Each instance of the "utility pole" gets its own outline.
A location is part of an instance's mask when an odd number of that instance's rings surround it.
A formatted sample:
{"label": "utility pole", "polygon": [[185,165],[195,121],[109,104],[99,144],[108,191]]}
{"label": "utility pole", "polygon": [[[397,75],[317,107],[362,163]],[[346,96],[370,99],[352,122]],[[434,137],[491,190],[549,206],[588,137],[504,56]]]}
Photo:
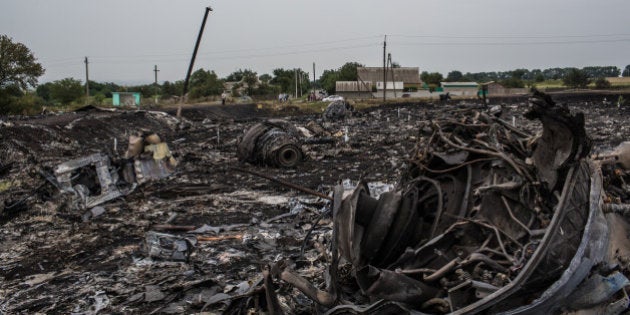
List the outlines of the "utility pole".
{"label": "utility pole", "polygon": [[316,72],[315,62],[313,62],[313,90],[315,87],[316,77],[315,70]]}
{"label": "utility pole", "polygon": [[387,80],[386,75],[386,40],[387,36],[386,34],[384,38],[383,49],[383,101],[386,101]]}
{"label": "utility pole", "polygon": [[154,89],[155,87],[155,103],[157,106],[158,102],[158,71],[157,65],[154,65],[154,70],[153,70],[155,74]]}
{"label": "utility pole", "polygon": [[299,96],[302,97],[302,85],[303,77],[300,69],[298,76],[299,80]]}
{"label": "utility pole", "polygon": [[391,57],[391,53],[388,53],[387,56],[387,65],[391,75],[391,79],[393,87],[394,93],[394,98],[397,98],[396,88],[395,83],[396,85],[394,70],[392,61]]}
{"label": "utility pole", "polygon": [[89,82],[88,67],[89,61],[88,63],[88,58],[86,55],[84,62],[85,62],[86,80],[86,102],[89,102]]}
{"label": "utility pole", "polygon": [[297,72],[297,68],[294,69],[295,85],[295,96],[296,100],[298,96],[298,88],[297,81],[298,83]]}
{"label": "utility pole", "polygon": [[199,46],[203,33],[208,15],[212,8],[207,6],[205,12],[199,32],[198,36],[191,59],[187,73],[184,83],[183,92],[177,112],[177,118],[181,117],[182,103],[188,91],[188,87],[189,81],[194,64]]}

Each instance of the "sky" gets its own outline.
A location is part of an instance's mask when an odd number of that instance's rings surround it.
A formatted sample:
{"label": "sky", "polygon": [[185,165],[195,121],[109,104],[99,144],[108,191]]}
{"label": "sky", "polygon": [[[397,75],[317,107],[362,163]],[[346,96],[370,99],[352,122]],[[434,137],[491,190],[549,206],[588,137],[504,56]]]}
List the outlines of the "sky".
{"label": "sky", "polygon": [[377,1],[369,0],[226,0],[210,1],[188,0],[0,0],[0,32],[29,47],[46,71],[39,82],[48,82],[70,77],[85,81],[85,56],[89,59],[89,80],[122,84],[148,84],[154,81],[154,65],[158,68],[158,82],[184,80],[206,7],[212,7],[204,32],[194,69],[214,70],[221,78],[239,69],[251,69],[259,74],[270,73],[277,68],[301,68],[313,75],[313,62],[317,78],[324,70],[340,68],[345,62],[358,62],[368,66],[383,66],[383,41],[387,35],[387,51],[400,66],[419,67],[421,71],[447,73],[453,70],[465,72],[506,71],[518,68],[541,69],[557,67],[616,66],[622,69],[630,63],[630,0],[585,1],[581,0],[452,0],[448,1],[398,0]]}

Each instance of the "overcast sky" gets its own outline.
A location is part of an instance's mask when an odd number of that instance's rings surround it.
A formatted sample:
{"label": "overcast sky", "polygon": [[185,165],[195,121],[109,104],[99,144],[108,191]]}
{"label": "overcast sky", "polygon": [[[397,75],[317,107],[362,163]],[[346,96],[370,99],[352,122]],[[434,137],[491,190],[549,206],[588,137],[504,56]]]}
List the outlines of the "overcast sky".
{"label": "overcast sky", "polygon": [[630,61],[630,0],[585,1],[581,0],[475,0],[428,1],[420,0],[310,0],[224,0],[220,1],[174,0],[0,0],[0,32],[28,46],[47,70],[40,83],[70,77],[85,80],[84,56],[90,57],[90,80],[128,84],[153,83],[154,77],[153,66],[158,65],[158,82],[182,80],[185,76],[206,6],[212,6],[195,67],[214,70],[221,78],[238,69],[252,69],[259,74],[270,73],[276,68],[301,68],[312,74],[312,64],[316,62],[316,76],[326,69],[335,69],[352,60],[370,66],[382,66],[383,37],[387,34],[387,48],[393,60],[403,66],[420,67],[421,71],[440,72],[445,75],[453,69],[464,72],[503,71],[517,68],[540,69],[553,67],[617,66],[623,69]]}

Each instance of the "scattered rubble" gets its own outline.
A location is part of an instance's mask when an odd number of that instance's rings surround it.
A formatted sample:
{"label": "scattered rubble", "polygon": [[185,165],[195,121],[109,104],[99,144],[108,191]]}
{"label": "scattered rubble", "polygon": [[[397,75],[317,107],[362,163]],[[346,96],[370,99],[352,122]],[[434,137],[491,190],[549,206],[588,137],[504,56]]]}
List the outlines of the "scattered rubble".
{"label": "scattered rubble", "polygon": [[[449,119],[433,121],[426,142],[421,142],[408,169],[395,190],[383,193],[378,199],[371,197],[366,187],[360,184],[351,195],[341,200],[341,185],[334,193],[332,263],[329,270],[330,280],[327,291],[318,291],[289,269],[287,263],[282,261],[273,266],[277,277],[292,284],[320,304],[329,307],[352,298],[341,294],[352,290],[339,287],[337,251],[352,267],[356,281],[362,293],[368,297],[402,304],[399,309],[414,309],[425,313],[508,312],[518,313],[522,311],[548,313],[563,307],[581,308],[568,301],[559,304],[558,297],[567,296],[588,273],[575,274],[577,266],[570,266],[571,261],[583,261],[584,249],[589,248],[589,261],[580,263],[580,268],[587,270],[603,260],[607,231],[599,201],[602,187],[596,167],[584,159],[589,153],[590,141],[584,132],[584,116],[571,114],[566,108],[558,106],[546,96],[537,92],[531,100],[531,110],[524,116],[542,121],[543,134],[535,138],[492,116],[472,110],[462,112]],[[355,306],[340,307],[334,313],[349,312]],[[624,286],[616,286],[615,293]]]}
{"label": "scattered rubble", "polygon": [[[623,123],[630,115],[625,109],[594,107],[594,101],[570,101],[571,109],[587,113],[584,120],[541,96],[528,105],[524,100],[510,100],[491,113],[482,105],[451,101],[446,104],[390,104],[368,109],[341,120],[324,120],[321,115],[295,115],[282,118],[299,132],[299,147],[307,158],[289,169],[240,163],[240,138],[256,124],[284,115],[249,105],[184,108],[184,124],[163,113],[86,110],[81,112],[24,119],[4,118],[0,133],[0,313],[137,313],[152,314],[225,313],[324,313],[331,314],[436,313],[538,313],[553,310],[560,314],[580,310],[611,314],[624,312],[628,306],[626,290],[630,252],[627,240],[630,192],[630,174],[623,167],[623,148],[611,155],[615,147],[630,138],[630,131]],[[165,163],[176,159],[177,169],[169,177],[152,177],[129,193],[84,210],[71,206],[74,194],[61,192],[50,180],[55,166],[95,154],[110,157],[109,173],[117,189],[128,188],[121,161],[134,156],[130,169],[135,173],[137,159],[152,161],[157,150]],[[130,154],[122,143],[140,130],[145,138],[156,132],[170,148]],[[71,177],[72,188],[83,175],[92,182],[90,197],[100,195],[96,165],[90,164]],[[536,113],[540,120],[525,120],[525,111]],[[589,158],[587,134],[592,140],[593,162]],[[255,173],[278,180],[271,182]],[[302,125],[312,134],[306,138]]]}

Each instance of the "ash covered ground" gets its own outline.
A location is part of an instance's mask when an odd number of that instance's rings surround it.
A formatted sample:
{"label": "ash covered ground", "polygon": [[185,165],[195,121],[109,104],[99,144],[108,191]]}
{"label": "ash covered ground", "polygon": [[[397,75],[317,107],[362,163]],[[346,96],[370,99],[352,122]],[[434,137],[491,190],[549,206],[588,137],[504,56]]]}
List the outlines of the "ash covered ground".
{"label": "ash covered ground", "polygon": [[[3,117],[0,126],[0,278],[0,313],[13,314],[53,313],[76,314],[114,313],[237,313],[264,301],[251,292],[262,282],[261,267],[282,259],[290,259],[299,273],[321,289],[325,286],[326,250],[330,243],[331,218],[322,215],[330,202],[234,169],[238,167],[259,172],[326,194],[337,184],[345,180],[395,184],[430,121],[459,111],[482,110],[478,102],[454,101],[449,104],[429,103],[389,104],[360,111],[343,121],[323,122],[321,116],[259,108],[255,105],[199,106],[183,108],[184,121],[179,121],[168,113],[145,111],[107,111],[91,109],[74,113],[37,117]],[[84,211],[76,209],[43,175],[60,163],[94,153],[104,153],[115,159],[124,155],[129,135],[138,131],[155,132],[168,144],[178,162],[176,172],[168,178],[143,184],[126,196],[101,204],[106,212],[88,220],[84,219]],[[315,121],[335,142],[304,145],[308,159],[295,168],[287,169],[251,165],[238,162],[236,153],[239,139],[253,124],[271,117],[284,119],[300,127]],[[585,112],[587,132],[594,142],[594,152],[608,150],[630,138],[630,109],[602,103],[603,95],[555,96],[556,101],[568,103],[570,110]],[[173,227],[160,232],[195,238],[195,245],[186,262],[148,257],[144,243],[148,232],[161,225]],[[526,98],[492,99],[492,105],[502,104],[502,119],[534,133],[541,125],[525,120]],[[312,313],[317,311],[315,304],[298,290],[280,282],[278,292],[280,304],[296,313]],[[192,235],[175,228],[189,226],[206,229]]]}

